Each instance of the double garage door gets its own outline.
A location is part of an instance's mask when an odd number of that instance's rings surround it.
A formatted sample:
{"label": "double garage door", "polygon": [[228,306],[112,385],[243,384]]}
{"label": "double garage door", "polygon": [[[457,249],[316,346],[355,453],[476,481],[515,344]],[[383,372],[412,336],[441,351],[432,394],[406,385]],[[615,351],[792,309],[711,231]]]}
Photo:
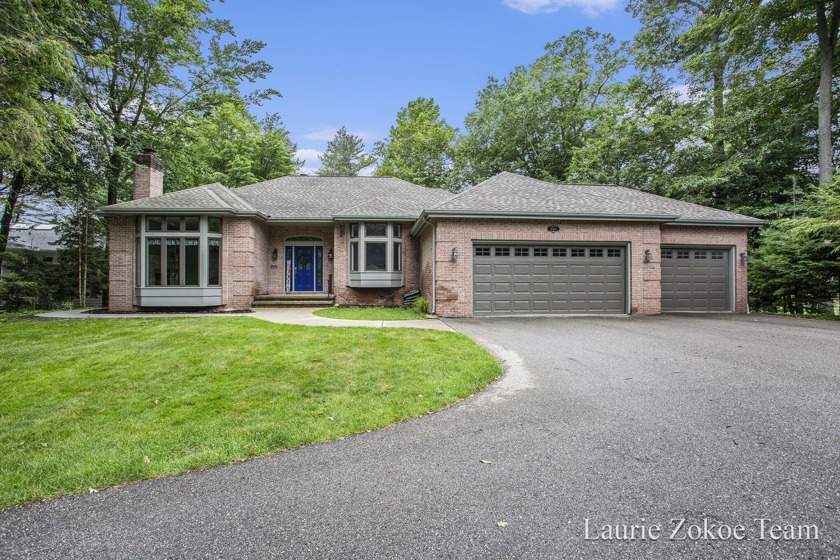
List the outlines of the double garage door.
{"label": "double garage door", "polygon": [[731,311],[730,250],[725,248],[703,247],[675,247],[662,249],[661,282],[662,292],[662,311]]}
{"label": "double garage door", "polygon": [[543,314],[626,313],[626,246],[606,246],[475,244],[473,248],[473,298],[475,315],[514,314]]}

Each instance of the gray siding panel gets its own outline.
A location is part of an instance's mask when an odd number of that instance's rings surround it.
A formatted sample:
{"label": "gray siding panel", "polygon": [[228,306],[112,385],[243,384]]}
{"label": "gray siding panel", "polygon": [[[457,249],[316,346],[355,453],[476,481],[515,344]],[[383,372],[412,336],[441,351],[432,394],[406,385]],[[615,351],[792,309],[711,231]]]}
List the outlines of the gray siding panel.
{"label": "gray siding panel", "polygon": [[[473,289],[474,315],[513,314],[626,313],[626,247],[555,245],[508,245],[476,244],[473,249]],[[508,251],[497,251],[496,247],[505,247]]]}
{"label": "gray siding panel", "polygon": [[677,247],[662,249],[661,281],[662,291],[662,311],[731,311],[730,298],[730,250],[718,247]]}

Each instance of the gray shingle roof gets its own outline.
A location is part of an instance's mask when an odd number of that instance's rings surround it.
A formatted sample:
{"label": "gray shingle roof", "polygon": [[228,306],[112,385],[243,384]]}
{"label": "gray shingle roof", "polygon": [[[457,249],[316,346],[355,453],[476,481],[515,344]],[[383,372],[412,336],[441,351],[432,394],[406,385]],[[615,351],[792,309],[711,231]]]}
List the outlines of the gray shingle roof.
{"label": "gray shingle roof", "polygon": [[458,214],[513,215],[534,215],[547,214],[558,217],[600,218],[611,219],[643,219],[679,222],[730,223],[734,225],[762,225],[764,221],[742,215],[650,194],[638,190],[611,185],[556,184],[507,172],[495,176],[448,200],[428,210],[429,216]]}
{"label": "gray shingle roof", "polygon": [[288,176],[234,189],[233,192],[271,218],[299,219],[331,219],[355,208],[359,209],[377,199],[388,200],[388,216],[398,211],[400,216],[418,217],[424,209],[434,206],[452,197],[451,193],[437,189],[426,188],[394,177],[304,177]]}
{"label": "gray shingle roof", "polygon": [[59,239],[54,225],[12,224],[9,234],[8,245],[8,249],[27,249],[46,252],[53,252],[58,250],[58,243]]}
{"label": "gray shingle roof", "polygon": [[218,183],[206,185],[169,193],[159,196],[129,201],[105,207],[102,212],[106,214],[157,211],[163,212],[172,211],[188,212],[192,211],[237,213],[239,212],[252,213],[256,212],[252,207],[238,197],[233,195],[230,189]]}
{"label": "gray shingle roof", "polygon": [[154,212],[215,212],[251,215],[258,214],[270,220],[298,220],[329,221],[338,216],[369,216],[418,218],[422,211],[452,197],[451,193],[437,189],[430,189],[391,177],[322,177],[289,176],[231,189],[217,183],[165,194],[161,196],[125,202],[106,207],[102,210],[103,214]]}
{"label": "gray shingle roof", "polygon": [[448,215],[542,217],[577,219],[650,220],[665,222],[757,226],[766,222],[746,216],[611,185],[557,184],[505,172],[489,179],[458,195],[438,189],[430,189],[391,177],[326,177],[288,176],[234,189],[216,183],[105,207],[102,214],[139,213],[212,212],[259,216],[270,221],[323,221],[370,218],[415,219],[425,212],[429,217]]}

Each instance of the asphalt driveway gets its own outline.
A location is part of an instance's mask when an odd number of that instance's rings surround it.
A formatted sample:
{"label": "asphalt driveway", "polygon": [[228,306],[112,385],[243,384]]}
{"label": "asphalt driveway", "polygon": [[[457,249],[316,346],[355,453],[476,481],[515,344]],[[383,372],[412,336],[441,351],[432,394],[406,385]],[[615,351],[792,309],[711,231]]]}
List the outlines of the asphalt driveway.
{"label": "asphalt driveway", "polygon": [[[489,346],[508,362],[509,372],[489,390],[450,409],[377,432],[219,468],[0,511],[0,558],[178,557],[344,557],[417,558],[435,557],[620,558],[637,557],[813,558],[840,557],[840,324],[742,316],[668,316],[663,317],[458,320],[447,324]],[[630,525],[639,525],[629,541]]]}

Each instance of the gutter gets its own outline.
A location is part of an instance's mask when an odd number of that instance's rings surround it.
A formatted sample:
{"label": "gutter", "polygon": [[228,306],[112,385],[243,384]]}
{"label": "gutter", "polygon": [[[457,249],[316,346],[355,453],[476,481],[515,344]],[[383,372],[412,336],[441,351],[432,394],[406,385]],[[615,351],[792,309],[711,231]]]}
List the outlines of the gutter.
{"label": "gutter", "polygon": [[698,226],[735,227],[759,227],[767,225],[771,222],[767,220],[756,219],[742,220],[719,220],[697,219],[677,219],[679,220],[665,222],[663,225],[677,226],[692,225]]}
{"label": "gutter", "polygon": [[665,223],[678,220],[680,215],[652,214],[619,214],[543,212],[537,213],[498,211],[441,210],[424,211],[426,217],[465,218],[473,219],[478,218],[507,218],[521,220],[538,220],[555,219],[575,221],[651,221]]}

